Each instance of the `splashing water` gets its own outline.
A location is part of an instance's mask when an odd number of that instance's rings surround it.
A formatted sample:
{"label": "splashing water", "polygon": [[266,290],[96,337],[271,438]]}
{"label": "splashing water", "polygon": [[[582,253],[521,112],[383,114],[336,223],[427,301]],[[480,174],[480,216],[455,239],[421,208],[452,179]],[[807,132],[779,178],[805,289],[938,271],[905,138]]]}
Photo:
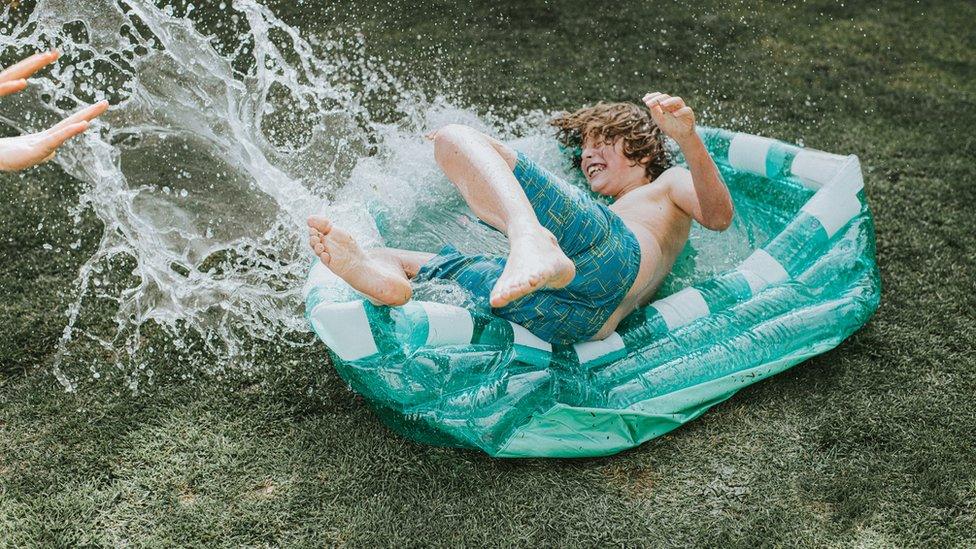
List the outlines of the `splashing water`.
{"label": "splashing water", "polygon": [[[64,53],[57,64],[34,79],[30,90],[0,102],[0,120],[22,131],[37,131],[84,104],[107,98],[113,106],[90,131],[63,147],[56,160],[65,172],[87,184],[74,211],[76,224],[89,208],[105,226],[96,251],[80,267],[55,361],[55,375],[68,391],[76,387],[77,376],[65,367],[78,337],[89,337],[110,352],[119,368],[128,368],[131,388],[153,375],[140,358],[153,351],[144,330],[157,325],[185,357],[195,357],[208,372],[253,366],[257,342],[292,345],[310,344],[299,292],[309,264],[304,219],[310,214],[323,211],[359,237],[364,246],[386,245],[434,251],[448,240],[469,251],[503,252],[504,240],[469,217],[433,214],[461,200],[435,165],[430,146],[421,136],[428,130],[449,122],[462,122],[511,139],[515,128],[536,127],[516,145],[560,174],[573,178],[537,112],[507,124],[490,123],[439,98],[429,101],[415,86],[397,79],[367,52],[363,37],[353,31],[305,37],[254,0],[161,7],[148,0],[41,0],[0,38],[5,61],[54,46]],[[712,248],[722,256],[708,260],[709,270],[719,271],[749,253],[749,239],[739,234]],[[99,310],[107,301],[114,311],[110,326],[81,322],[86,310]],[[435,283],[415,295],[464,302],[463,295]],[[395,228],[381,238],[373,218],[378,214]],[[382,104],[388,121],[370,113],[370,106]]]}
{"label": "splashing water", "polygon": [[[260,4],[246,1],[227,6],[217,25],[234,27],[214,34],[186,14],[182,17],[142,0],[89,0],[66,2],[41,0],[24,23],[3,39],[4,50],[24,53],[56,45],[65,53],[60,62],[36,82],[31,93],[1,105],[4,121],[22,130],[38,129],[76,106],[106,97],[114,104],[97,132],[90,132],[61,151],[57,161],[67,173],[89,184],[78,208],[91,208],[105,226],[98,250],[81,266],[76,283],[79,293],[70,310],[56,361],[57,368],[68,353],[85,301],[108,297],[118,303],[110,336],[88,334],[114,352],[121,349],[132,358],[142,343],[140,328],[153,320],[178,342],[189,345],[186,335],[194,334],[205,352],[222,360],[246,363],[246,340],[277,340],[284,334],[305,330],[297,288],[307,266],[303,233],[296,230],[308,214],[329,207],[328,199],[367,150],[370,127],[361,101],[373,94],[390,92],[396,83],[382,70],[367,71],[361,43],[337,40],[306,41]],[[106,290],[106,272],[121,265],[132,273]],[[73,382],[59,369],[59,380],[69,389]],[[356,87],[344,82],[357,74]]]}

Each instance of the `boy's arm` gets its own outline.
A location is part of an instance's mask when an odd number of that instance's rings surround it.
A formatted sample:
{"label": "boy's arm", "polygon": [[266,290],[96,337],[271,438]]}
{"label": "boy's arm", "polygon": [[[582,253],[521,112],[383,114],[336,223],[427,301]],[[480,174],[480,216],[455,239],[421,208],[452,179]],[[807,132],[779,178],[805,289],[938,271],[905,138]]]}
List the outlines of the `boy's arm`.
{"label": "boy's arm", "polygon": [[686,141],[678,143],[689,166],[688,170],[676,167],[669,170],[678,172],[670,187],[670,195],[673,202],[703,226],[712,230],[723,231],[730,226],[734,211],[733,204],[728,190],[723,180],[700,138],[695,134]]}
{"label": "boy's arm", "polygon": [[658,126],[679,145],[690,169],[672,168],[661,175],[668,180],[671,199],[680,208],[702,225],[711,230],[726,230],[731,223],[734,211],[730,194],[718,170],[694,128],[694,114],[691,108],[685,105],[682,99],[655,92],[644,96],[644,101]]}

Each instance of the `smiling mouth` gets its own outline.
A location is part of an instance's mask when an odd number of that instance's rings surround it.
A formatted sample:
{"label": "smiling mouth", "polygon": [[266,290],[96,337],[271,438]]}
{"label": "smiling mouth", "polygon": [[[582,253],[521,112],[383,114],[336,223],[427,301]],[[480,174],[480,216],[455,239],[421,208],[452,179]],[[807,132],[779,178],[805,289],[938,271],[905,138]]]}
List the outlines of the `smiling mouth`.
{"label": "smiling mouth", "polygon": [[587,177],[592,178],[597,174],[603,172],[607,167],[603,164],[592,164],[587,169]]}

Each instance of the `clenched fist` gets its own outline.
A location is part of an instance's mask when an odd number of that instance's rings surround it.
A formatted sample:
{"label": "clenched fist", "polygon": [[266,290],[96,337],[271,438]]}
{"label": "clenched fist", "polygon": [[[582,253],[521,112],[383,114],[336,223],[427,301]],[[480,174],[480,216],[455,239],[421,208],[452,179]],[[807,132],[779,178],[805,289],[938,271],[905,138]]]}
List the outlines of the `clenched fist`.
{"label": "clenched fist", "polygon": [[683,99],[659,92],[650,92],[643,97],[643,101],[650,111],[652,118],[664,133],[679,143],[695,134],[695,118],[693,110],[684,103]]}

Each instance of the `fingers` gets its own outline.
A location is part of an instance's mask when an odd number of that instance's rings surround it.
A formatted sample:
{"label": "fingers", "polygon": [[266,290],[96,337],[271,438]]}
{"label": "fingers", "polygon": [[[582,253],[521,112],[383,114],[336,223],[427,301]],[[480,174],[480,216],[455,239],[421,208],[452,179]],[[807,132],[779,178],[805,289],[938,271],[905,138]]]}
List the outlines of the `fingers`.
{"label": "fingers", "polygon": [[8,68],[0,72],[0,82],[7,82],[20,79],[24,79],[32,75],[42,68],[60,58],[60,53],[57,49],[46,52],[36,54],[22,60]]}
{"label": "fingers", "polygon": [[667,99],[660,102],[661,108],[667,112],[674,113],[681,108],[685,107],[684,101],[679,97],[671,97]]}
{"label": "fingers", "polygon": [[109,105],[108,100],[102,100],[85,108],[66,118],[50,129],[49,131],[59,130],[64,127],[84,121],[90,121],[105,112]]}
{"label": "fingers", "polygon": [[658,114],[669,113],[678,116],[683,116],[693,112],[691,108],[687,106],[681,97],[673,97],[667,94],[656,92],[646,94],[643,98],[643,101],[651,111]]}
{"label": "fingers", "polygon": [[667,94],[656,92],[646,94],[643,98],[644,103],[650,108],[654,108],[656,106],[660,106],[662,111],[669,112],[673,112],[679,110],[685,106],[683,99],[679,97],[673,97]]}
{"label": "fingers", "polygon": [[661,105],[662,101],[670,99],[669,95],[659,92],[653,92],[645,95],[643,98],[645,104],[651,112],[652,116],[659,125],[661,122],[660,117],[665,112]]}
{"label": "fingers", "polygon": [[647,107],[653,109],[656,105],[660,104],[664,100],[670,98],[670,96],[666,94],[659,92],[653,92],[645,95],[643,100]]}
{"label": "fingers", "polygon": [[88,121],[84,121],[62,127],[63,128],[49,130],[39,144],[46,150],[52,152],[67,140],[85,131],[89,126]]}
{"label": "fingers", "polygon": [[10,95],[17,92],[21,91],[27,87],[27,81],[24,79],[20,79],[7,82],[0,83],[0,96]]}

